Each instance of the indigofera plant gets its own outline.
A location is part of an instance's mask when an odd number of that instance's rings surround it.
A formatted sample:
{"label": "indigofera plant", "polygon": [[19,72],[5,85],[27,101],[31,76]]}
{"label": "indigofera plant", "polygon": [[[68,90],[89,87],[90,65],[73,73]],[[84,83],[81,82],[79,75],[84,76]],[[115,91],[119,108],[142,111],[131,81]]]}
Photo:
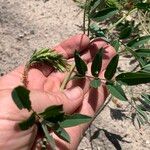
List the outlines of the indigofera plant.
{"label": "indigofera plant", "polygon": [[[137,121],[139,125],[146,123],[149,123],[150,95],[148,94],[141,94],[141,98],[139,98],[137,102],[133,98],[129,99],[126,95],[123,86],[134,86],[139,84],[143,84],[150,83],[150,50],[147,45],[150,39],[150,35],[145,35],[141,36],[139,29],[134,20],[128,21],[127,18],[130,14],[134,13],[145,12],[149,13],[150,9],[150,3],[141,1],[136,1],[135,3],[124,0],[123,1],[113,0],[86,0],[85,4],[77,1],[84,10],[83,23],[83,32],[88,35],[92,42],[95,38],[99,38],[105,41],[113,46],[116,50],[116,55],[113,57],[108,65],[104,74],[105,79],[98,77],[102,67],[102,61],[105,49],[103,48],[99,49],[99,50],[93,59],[92,64],[90,69],[91,73],[91,76],[87,75],[88,68],[86,63],[81,57],[79,52],[75,49],[74,57],[74,61],[72,65],[69,65],[64,57],[56,52],[55,50],[47,49],[43,49],[34,52],[29,61],[25,67],[23,78],[24,88],[23,86],[19,86],[14,89],[12,93],[12,97],[15,103],[19,109],[27,109],[32,115],[26,120],[18,124],[21,130],[26,130],[32,126],[37,123],[42,127],[44,133],[47,140],[53,149],[56,149],[55,141],[51,135],[52,131],[60,138],[67,142],[70,142],[70,138],[68,134],[64,128],[75,126],[79,124],[84,123],[91,121],[91,117],[80,114],[75,114],[69,115],[64,112],[62,105],[47,107],[43,112],[39,113],[35,112],[32,106],[31,101],[29,96],[30,92],[27,88],[28,80],[28,72],[30,67],[34,67],[34,64],[39,63],[43,63],[52,66],[56,71],[69,72],[61,86],[59,90],[63,90],[66,87],[67,83],[71,80],[86,78],[90,78],[90,84],[91,88],[97,89],[101,84],[102,82],[106,83],[106,86],[111,95],[124,102],[128,103],[134,111],[132,117],[134,121],[133,122]],[[118,67],[119,57],[128,54],[135,59],[138,63],[138,69],[135,71],[118,73]],[[98,112],[94,118],[102,111],[101,107]],[[143,25],[143,22],[138,23]],[[150,33],[146,29],[143,29]]]}

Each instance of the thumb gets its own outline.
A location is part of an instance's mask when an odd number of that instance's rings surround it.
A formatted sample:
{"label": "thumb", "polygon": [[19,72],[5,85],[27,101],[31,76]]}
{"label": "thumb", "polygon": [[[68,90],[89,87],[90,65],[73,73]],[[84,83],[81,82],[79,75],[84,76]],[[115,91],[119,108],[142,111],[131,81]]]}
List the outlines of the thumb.
{"label": "thumb", "polygon": [[72,113],[82,104],[83,98],[83,90],[79,87],[75,87],[75,88],[64,90],[64,92],[59,91],[57,92],[44,92],[35,90],[30,92],[30,97],[32,104],[32,108],[37,112],[41,112],[45,110],[48,107],[55,105],[63,105],[63,108],[66,113]]}

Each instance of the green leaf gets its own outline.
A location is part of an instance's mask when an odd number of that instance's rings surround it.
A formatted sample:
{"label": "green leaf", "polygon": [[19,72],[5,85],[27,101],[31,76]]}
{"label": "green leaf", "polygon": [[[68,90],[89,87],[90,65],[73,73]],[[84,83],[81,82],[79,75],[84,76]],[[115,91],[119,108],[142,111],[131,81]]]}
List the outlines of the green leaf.
{"label": "green leaf", "polygon": [[58,129],[54,129],[54,133],[60,138],[69,143],[70,143],[70,139],[71,140],[69,135],[66,131],[66,130],[61,127],[56,128]]}
{"label": "green leaf", "polygon": [[14,88],[11,94],[12,96],[12,98],[15,103],[19,109],[24,109],[22,108],[28,109],[29,112],[31,109],[31,102],[29,97],[30,91],[24,87],[23,86],[19,86],[15,88]]}
{"label": "green leaf", "polygon": [[62,121],[64,116],[63,107],[63,105],[53,105],[55,106],[51,106],[44,110],[45,111],[39,114],[40,115],[44,118],[42,119],[44,119],[51,122],[56,123],[59,121]]}
{"label": "green leaf", "polygon": [[139,71],[150,73],[150,63],[142,67],[143,68]]}
{"label": "green leaf", "polygon": [[145,121],[143,117],[140,117],[142,116],[138,113],[137,112],[137,116],[138,122],[142,125],[144,125]]}
{"label": "green leaf", "polygon": [[115,97],[122,101],[127,101],[127,97],[126,97],[124,92],[122,88],[119,84],[116,83],[116,85],[112,83],[108,82],[107,81],[106,85],[110,93]]}
{"label": "green leaf", "polygon": [[146,94],[142,94],[141,96],[144,102],[145,101],[149,106],[150,104],[150,95]]}
{"label": "green leaf", "polygon": [[119,40],[113,40],[115,41],[111,42],[111,45],[115,48],[116,52],[118,52],[120,45],[120,44]]}
{"label": "green leaf", "polygon": [[119,55],[118,54],[114,56],[111,60],[106,69],[105,74],[104,74],[106,79],[109,80],[111,80],[113,77],[116,71],[117,65],[118,67]]}
{"label": "green leaf", "polygon": [[121,9],[121,5],[118,0],[106,0],[106,4],[110,7],[115,7],[119,9],[120,7]]}
{"label": "green leaf", "polygon": [[99,75],[100,69],[101,71],[102,64],[103,52],[103,48],[101,48],[95,56],[92,62],[91,68],[91,72],[94,77],[98,77]]}
{"label": "green leaf", "polygon": [[127,45],[128,46],[134,48],[144,44],[150,40],[150,35],[146,36],[140,37],[130,41]]}
{"label": "green leaf", "polygon": [[150,11],[150,3],[139,3],[135,6],[139,9],[141,9],[146,11]]}
{"label": "green leaf", "polygon": [[101,80],[98,78],[93,79],[90,83],[90,86],[93,88],[98,88],[101,84]]}
{"label": "green leaf", "polygon": [[56,144],[54,139],[50,134],[48,130],[46,125],[42,123],[41,125],[46,138],[52,149],[52,150],[56,150]]}
{"label": "green leaf", "polygon": [[134,52],[140,57],[150,57],[150,49],[139,49]]}
{"label": "green leaf", "polygon": [[143,94],[141,95],[143,99],[148,99],[150,102],[150,95],[148,94]]}
{"label": "green leaf", "polygon": [[134,126],[138,129],[142,128],[141,127],[141,122],[138,115],[136,113],[136,115],[132,117],[132,121]]}
{"label": "green leaf", "polygon": [[141,110],[139,106],[137,106],[136,109],[139,115],[143,118],[145,122],[148,122],[148,118],[146,113],[145,112]]}
{"label": "green leaf", "polygon": [[36,120],[35,113],[31,113],[33,114],[26,120],[20,123],[19,124],[20,129],[22,130],[26,130],[33,126],[35,124]]}
{"label": "green leaf", "polygon": [[116,77],[116,81],[119,82],[120,82],[126,85],[136,85],[140,84],[149,83],[150,81],[150,73],[140,72],[131,73],[133,72],[127,72],[129,73],[124,73],[120,74]]}
{"label": "green leaf", "polygon": [[89,122],[91,119],[91,117],[85,115],[79,114],[75,114],[71,115],[66,115],[64,119],[65,120],[59,123],[61,127],[65,128],[79,125],[80,124]]}
{"label": "green leaf", "polygon": [[92,0],[94,1],[90,3],[92,4],[91,10],[91,14],[93,14],[97,8],[101,3],[102,0]]}
{"label": "green leaf", "polygon": [[118,11],[118,9],[114,8],[105,8],[107,9],[103,9],[102,11],[95,12],[97,13],[90,14],[90,16],[89,16],[92,20],[97,21],[102,21],[107,19],[115,15]]}
{"label": "green leaf", "polygon": [[120,39],[124,39],[129,37],[131,35],[132,31],[132,27],[128,27],[124,28],[121,32],[119,36]]}
{"label": "green leaf", "polygon": [[144,67],[142,66],[146,65],[147,62],[142,58],[138,55],[136,55],[138,54],[129,47],[126,47],[126,48],[135,58],[139,63],[140,67]]}
{"label": "green leaf", "polygon": [[75,64],[76,68],[79,74],[79,75],[84,76],[85,76],[87,70],[87,66],[85,62],[81,59],[80,55],[76,50],[74,54]]}

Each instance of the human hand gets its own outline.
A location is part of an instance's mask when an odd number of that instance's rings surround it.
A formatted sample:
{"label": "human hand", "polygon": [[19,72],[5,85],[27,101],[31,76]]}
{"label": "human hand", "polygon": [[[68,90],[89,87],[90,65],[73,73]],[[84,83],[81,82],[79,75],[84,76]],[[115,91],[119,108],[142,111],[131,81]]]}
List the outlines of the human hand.
{"label": "human hand", "polygon": [[[89,79],[73,82],[75,81],[71,81],[64,92],[59,91],[60,86],[66,74],[57,72],[53,72],[50,66],[43,65],[36,68],[30,70],[28,76],[28,87],[30,90],[30,97],[32,104],[33,109],[37,112],[42,112],[46,108],[52,105],[58,105],[63,104],[64,110],[66,113],[70,114],[75,112],[88,115],[93,116],[98,109],[103,103],[107,96],[107,91],[104,84],[101,85],[98,90],[94,90],[89,88]],[[25,131],[20,131],[17,125],[20,122],[28,118],[30,114],[25,110],[19,110],[14,103],[11,97],[11,93],[14,88],[19,85],[22,85],[22,75],[24,70],[24,66],[21,66],[16,69],[8,74],[0,78],[0,98],[1,96],[0,105],[0,150],[11,149],[11,150],[18,149],[31,149],[34,142],[36,146],[36,140],[38,135],[37,125],[35,125],[31,128]],[[92,59],[95,54],[101,47],[105,48],[103,63],[102,71],[100,74],[102,77],[106,67],[110,60],[115,54],[114,49],[103,41],[99,40],[90,43],[89,39],[84,35],[78,35],[71,38],[59,45],[55,47],[55,50],[61,53],[71,62],[74,50],[79,50],[83,52],[82,56],[87,63],[89,68],[90,67]],[[81,137],[85,130],[86,130],[88,126],[87,124],[65,129],[71,135],[71,142],[72,143],[68,144],[63,141],[55,136],[56,142],[59,149],[76,149],[79,143]]]}

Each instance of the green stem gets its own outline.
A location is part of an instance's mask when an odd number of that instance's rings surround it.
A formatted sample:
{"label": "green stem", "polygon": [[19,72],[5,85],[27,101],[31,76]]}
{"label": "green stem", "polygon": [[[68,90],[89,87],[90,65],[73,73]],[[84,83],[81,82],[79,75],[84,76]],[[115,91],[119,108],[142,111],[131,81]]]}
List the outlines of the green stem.
{"label": "green stem", "polygon": [[65,88],[74,70],[75,66],[75,64],[72,64],[70,68],[70,70],[67,75],[63,81],[62,85],[61,83],[60,91],[63,91]]}
{"label": "green stem", "polygon": [[[103,106],[99,108],[97,112],[91,120],[90,123],[92,123],[95,119],[104,109],[104,107],[105,109],[107,105],[108,105],[112,98],[111,94],[110,93],[106,100],[103,104]],[[80,143],[83,137],[84,136],[82,136],[80,140]]]}
{"label": "green stem", "polygon": [[86,0],[85,5],[83,17],[83,32],[85,35],[86,29],[86,23],[85,25],[86,21],[86,16],[87,4],[88,0]]}
{"label": "green stem", "polygon": [[91,21],[89,17],[88,18],[88,31],[87,36],[89,36],[90,32],[90,27]]}

